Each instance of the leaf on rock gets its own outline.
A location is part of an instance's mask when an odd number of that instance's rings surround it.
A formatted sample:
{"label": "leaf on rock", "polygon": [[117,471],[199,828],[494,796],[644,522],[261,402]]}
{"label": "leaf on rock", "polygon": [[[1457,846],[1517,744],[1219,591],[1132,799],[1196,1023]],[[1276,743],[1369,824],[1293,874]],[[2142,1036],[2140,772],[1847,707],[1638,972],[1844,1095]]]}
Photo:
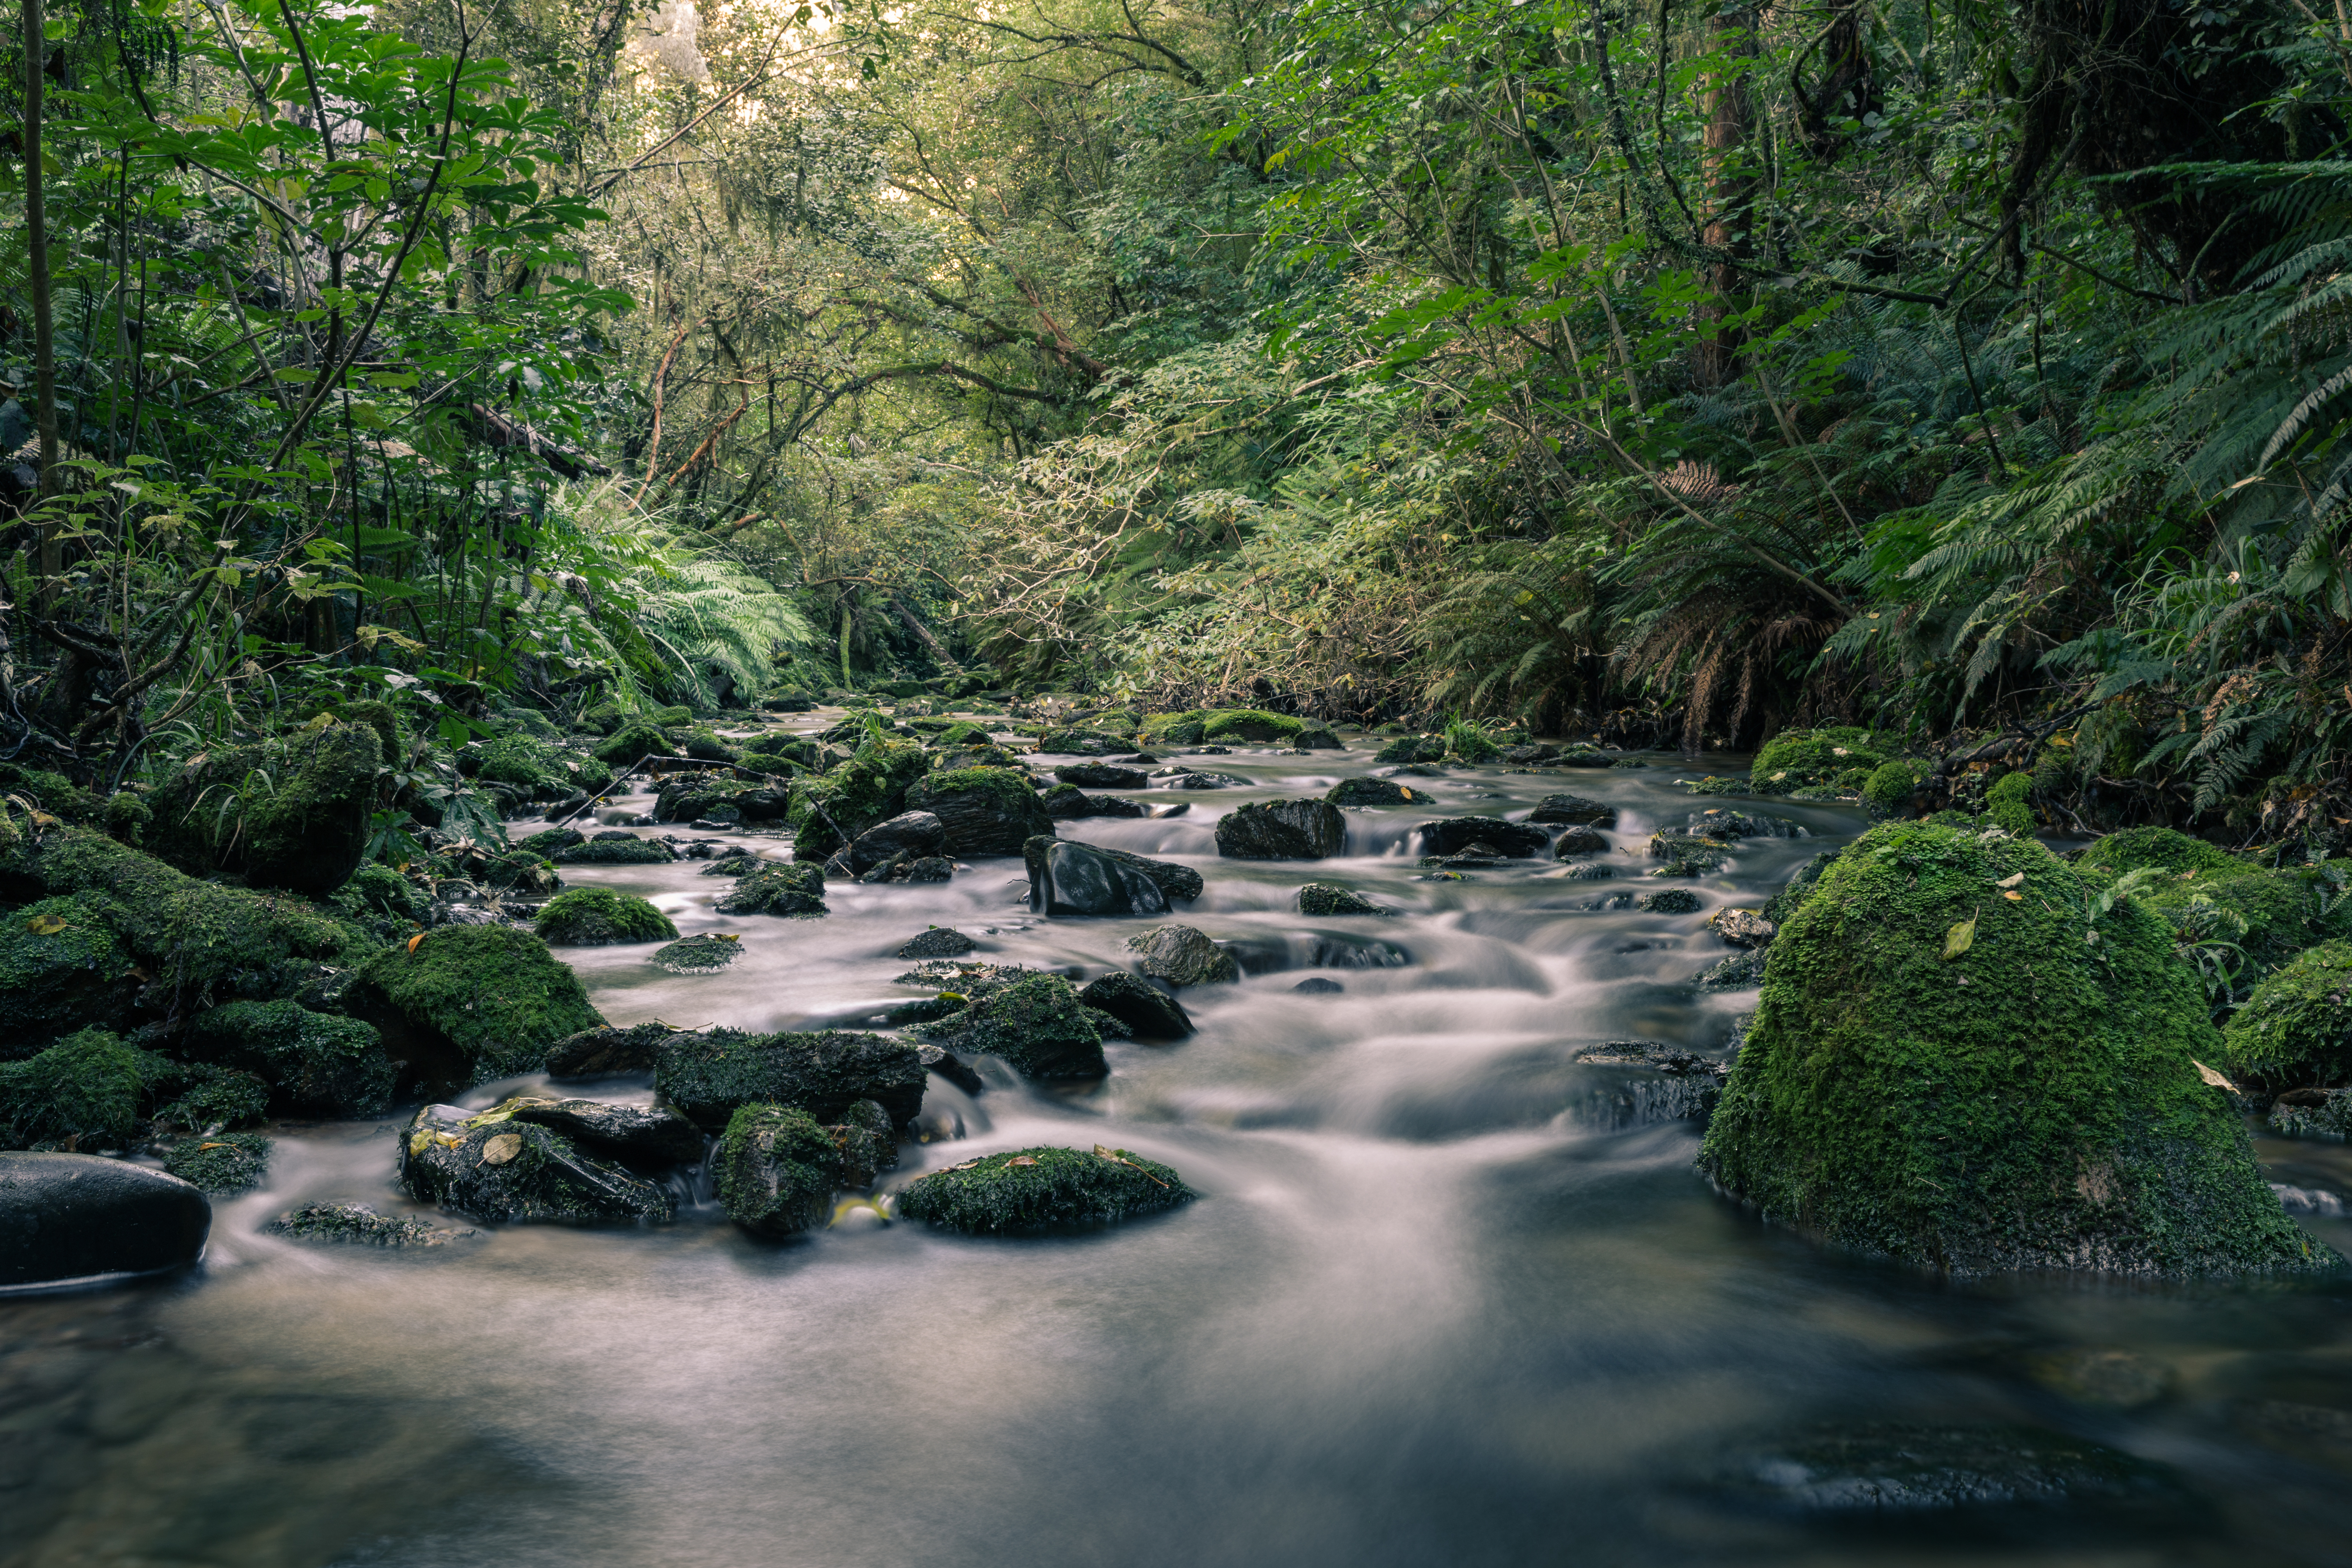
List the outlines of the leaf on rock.
{"label": "leaf on rock", "polygon": [[1948,961],[1955,959],[1968,952],[1972,946],[1976,931],[1976,919],[1972,917],[1967,921],[1956,923],[1948,931],[1943,951],[1943,958]]}

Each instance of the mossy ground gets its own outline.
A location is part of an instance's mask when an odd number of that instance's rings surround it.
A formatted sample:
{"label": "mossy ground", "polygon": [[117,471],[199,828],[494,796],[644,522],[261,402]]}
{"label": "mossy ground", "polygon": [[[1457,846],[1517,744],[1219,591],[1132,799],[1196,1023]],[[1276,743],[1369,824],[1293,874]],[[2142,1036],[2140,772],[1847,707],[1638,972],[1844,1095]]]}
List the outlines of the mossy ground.
{"label": "mossy ground", "polygon": [[2301,952],[2263,980],[2228,1022],[2224,1033],[2230,1071],[2257,1078],[2276,1089],[2341,1086],[2352,1079],[2352,941],[2322,943]]}
{"label": "mossy ground", "polygon": [[1198,1196],[1173,1169],[1123,1150],[1091,1152],[1065,1148],[1039,1147],[982,1157],[919,1178],[898,1194],[896,1211],[902,1216],[974,1235],[1006,1235],[1113,1222],[1180,1205]]}
{"label": "mossy ground", "polygon": [[271,1146],[268,1139],[254,1133],[224,1133],[214,1136],[184,1139],[173,1146],[165,1162],[164,1171],[214,1194],[234,1194],[258,1187],[267,1175]]}
{"label": "mossy ground", "polygon": [[551,946],[584,946],[675,941],[678,934],[675,924],[647,900],[605,888],[579,888],[559,894],[541,908],[534,926],[539,935]]}
{"label": "mossy ground", "polygon": [[1890,742],[1868,730],[1852,727],[1784,731],[1767,742],[1757,753],[1751,768],[1750,791],[1760,794],[1789,794],[1798,789],[1832,785],[1844,774],[1863,769],[1865,776],[1889,760],[1894,749]]}
{"label": "mossy ground", "polygon": [[474,1083],[536,1068],[553,1042],[603,1024],[572,970],[552,956],[538,935],[504,926],[453,926],[430,931],[413,949],[401,944],[378,954],[362,966],[349,1005],[372,1020],[408,1033],[428,1046],[446,1042],[469,1064]]}
{"label": "mossy ground", "polygon": [[312,1012],[289,1000],[235,1002],[199,1015],[189,1026],[184,1048],[194,1057],[252,1073],[272,1086],[271,1103],[279,1112],[351,1118],[378,1115],[388,1107],[397,1074],[374,1027],[357,1019]]}
{"label": "mossy ground", "polygon": [[2168,925],[2126,898],[2103,915],[2084,879],[2033,841],[1919,823],[1877,827],[1831,865],[1777,936],[1754,1023],[1703,1145],[1702,1169],[1767,1216],[1842,1245],[1956,1275],[2053,1268],[2172,1276],[2331,1268],[2339,1261],[2289,1223],[2263,1181],[2229,1098],[2199,1074],[2221,1050],[2194,976],[2174,956]]}

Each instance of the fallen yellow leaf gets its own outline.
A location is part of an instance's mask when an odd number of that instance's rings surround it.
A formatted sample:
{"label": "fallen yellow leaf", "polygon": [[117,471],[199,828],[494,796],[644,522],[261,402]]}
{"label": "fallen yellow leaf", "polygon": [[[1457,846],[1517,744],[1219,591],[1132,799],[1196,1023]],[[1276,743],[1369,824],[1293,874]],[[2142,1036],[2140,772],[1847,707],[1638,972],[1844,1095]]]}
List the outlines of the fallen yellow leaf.
{"label": "fallen yellow leaf", "polygon": [[1942,956],[1948,962],[1965,954],[1971,948],[1976,931],[1976,919],[1972,917],[1967,921],[1954,924],[1948,932]]}
{"label": "fallen yellow leaf", "polygon": [[409,939],[405,946],[405,951],[412,953],[415,951],[426,933],[421,931]]}
{"label": "fallen yellow leaf", "polygon": [[27,929],[37,935],[46,935],[54,934],[66,929],[68,922],[63,917],[54,914],[35,917],[27,921]]}
{"label": "fallen yellow leaf", "polygon": [[2023,894],[2014,890],[2010,890],[2003,893],[2004,899],[2011,901],[2022,901]]}

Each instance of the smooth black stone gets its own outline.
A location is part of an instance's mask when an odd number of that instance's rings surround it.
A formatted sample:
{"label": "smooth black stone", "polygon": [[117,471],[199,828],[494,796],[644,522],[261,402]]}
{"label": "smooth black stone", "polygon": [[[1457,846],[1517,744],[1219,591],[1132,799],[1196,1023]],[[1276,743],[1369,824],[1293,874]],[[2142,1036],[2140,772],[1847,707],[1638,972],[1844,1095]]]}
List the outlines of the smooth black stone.
{"label": "smooth black stone", "polygon": [[114,1160],[76,1153],[0,1152],[0,1287],[30,1286],[160,1271],[194,1263],[203,1253],[211,1220],[211,1204],[197,1187],[174,1176]]}

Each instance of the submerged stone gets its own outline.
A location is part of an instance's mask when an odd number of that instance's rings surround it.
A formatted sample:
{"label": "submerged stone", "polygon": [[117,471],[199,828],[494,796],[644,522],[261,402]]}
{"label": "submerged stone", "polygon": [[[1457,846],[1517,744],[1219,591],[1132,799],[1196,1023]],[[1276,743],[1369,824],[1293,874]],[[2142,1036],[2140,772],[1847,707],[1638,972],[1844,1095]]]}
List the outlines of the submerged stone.
{"label": "submerged stone", "polygon": [[1322,977],[1311,977],[1299,982],[1291,988],[1294,993],[1315,994],[1333,994],[1344,993],[1345,988],[1343,984]]}
{"label": "submerged stone", "polygon": [[1007,1235],[1116,1221],[1176,1206],[1198,1196],[1171,1168],[1125,1151],[1098,1148],[1093,1152],[1046,1146],[979,1157],[917,1179],[898,1194],[896,1212],[905,1217],[973,1235]]}
{"label": "submerged stone", "polygon": [[419,1202],[436,1204],[486,1223],[669,1220],[676,1202],[667,1190],[615,1164],[585,1154],[570,1139],[548,1127],[517,1120],[504,1108],[478,1113],[447,1105],[427,1105],[419,1110],[401,1137],[397,1180],[404,1192]]}
{"label": "submerged stone", "polygon": [[1304,884],[1296,895],[1299,913],[1312,917],[1366,914],[1381,915],[1389,912],[1348,889],[1335,884],[1318,882]]}
{"label": "submerged stone", "polygon": [[113,1276],[152,1273],[192,1264],[201,1256],[209,1230],[212,1208],[201,1191],[184,1180],[123,1162],[67,1152],[0,1152],[0,1287],[49,1284]]}
{"label": "submerged stone", "polygon": [[1423,855],[1444,858],[1459,854],[1474,844],[1486,844],[1500,856],[1521,858],[1542,855],[1549,846],[1551,837],[1539,827],[1486,816],[1474,816],[1423,822],[1412,830],[1420,837]]}
{"label": "submerged stone", "polygon": [[902,960],[919,960],[955,957],[975,950],[977,944],[969,937],[952,928],[932,927],[902,944],[896,951],[896,956]]}
{"label": "submerged stone", "polygon": [[289,1211],[262,1226],[263,1231],[306,1241],[394,1247],[441,1246],[457,1237],[474,1235],[473,1231],[455,1231],[420,1219],[383,1215],[369,1205],[353,1203],[318,1203]]}
{"label": "submerged stone", "polygon": [[1727,908],[1717,911],[1707,922],[1710,929],[1729,946],[1746,949],[1759,949],[1770,944],[1777,931],[1775,924],[1751,910]]}
{"label": "submerged stone", "polygon": [[797,861],[791,863],[761,863],[746,872],[730,890],[714,902],[716,911],[731,914],[765,914],[784,917],[812,918],[826,915],[830,910],[824,899],[824,875],[823,868],[814,863]]}
{"label": "submerged stone", "polygon": [[1137,964],[1143,973],[1176,986],[1236,982],[1241,976],[1235,957],[1196,928],[1178,924],[1160,927],[1128,939],[1127,948],[1140,954]]}
{"label": "submerged stone", "polygon": [[1742,1460],[1729,1479],[1737,1487],[1808,1513],[1879,1515],[2179,1496],[2180,1483],[2165,1468],[2066,1434],[2039,1428],[1890,1425],[1824,1432],[1770,1446]]}
{"label": "submerged stone", "polygon": [[1224,858],[1255,859],[1319,859],[1339,854],[1345,845],[1346,819],[1338,807],[1326,800],[1279,800],[1240,807],[1219,819],[1215,830],[1218,853]]}
{"label": "submerged stone", "polygon": [[1032,837],[1023,847],[1030,881],[1031,910],[1049,915],[1098,916],[1160,913],[1175,902],[1199,897],[1203,886],[1199,873],[1187,868],[1101,847],[1046,837]]}
{"label": "submerged stone", "polygon": [[1777,936],[1754,1022],[1706,1140],[1700,1165],[1723,1189],[1774,1219],[1840,1245],[1957,1276],[2043,1268],[2170,1277],[2336,1268],[2341,1259],[2292,1225],[2262,1179],[2230,1096],[2200,1070],[2221,1048],[2195,976],[2174,956],[2169,925],[2126,897],[2100,912],[2077,872],[2032,840],[1917,823],[1876,827],[1833,864]]}
{"label": "submerged stone", "polygon": [[730,1221],[758,1235],[778,1239],[823,1226],[829,1215],[832,1195],[841,1177],[840,1153],[828,1131],[803,1109],[755,1102],[735,1110],[729,1120],[711,1163],[714,1184]]}

